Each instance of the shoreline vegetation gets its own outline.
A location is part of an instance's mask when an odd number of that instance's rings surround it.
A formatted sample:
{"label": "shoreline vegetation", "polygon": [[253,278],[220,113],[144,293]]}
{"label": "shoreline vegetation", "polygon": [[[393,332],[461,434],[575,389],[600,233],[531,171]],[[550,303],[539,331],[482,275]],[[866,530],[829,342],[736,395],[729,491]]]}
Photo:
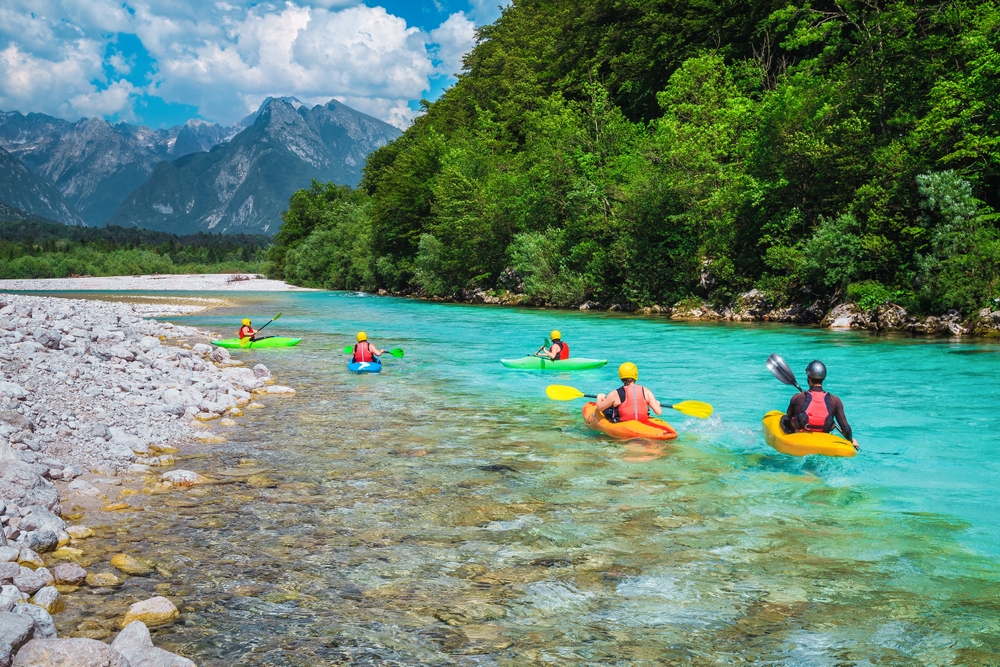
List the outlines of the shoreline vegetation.
{"label": "shoreline vegetation", "polygon": [[[210,333],[148,318],[158,310],[173,314],[183,313],[178,304],[139,304],[0,293],[0,529],[0,620],[6,641],[0,645],[0,664],[48,664],[68,660],[90,664],[147,664],[195,667],[193,662],[154,646],[147,628],[176,620],[185,606],[182,598],[150,594],[141,583],[154,566],[127,553],[95,553],[88,545],[88,538],[111,531],[114,513],[143,509],[128,503],[133,494],[156,494],[217,480],[177,467],[174,456],[223,441],[245,409],[259,409],[269,397],[295,394],[293,389],[275,384],[266,366],[246,367],[226,350],[206,345]],[[122,608],[109,600],[106,611],[74,621],[57,636],[56,626],[61,611],[73,608],[76,596],[114,591],[136,601],[122,617]],[[199,311],[206,306],[198,299],[188,310]],[[101,641],[117,634],[112,644]]]}
{"label": "shoreline vegetation", "polygon": [[616,309],[702,319],[760,319],[939,334],[996,333],[1000,292],[1000,111],[996,52],[1000,12],[997,2],[808,4],[758,1],[680,11],[673,3],[516,0],[495,24],[483,27],[458,82],[433,103],[400,138],[370,155],[359,189],[317,183],[293,195],[265,269],[270,277],[309,287],[418,295],[434,299]]}
{"label": "shoreline vegetation", "polygon": [[99,228],[75,227],[43,222],[0,221],[0,279],[54,279],[81,276],[117,276],[155,274],[261,273],[271,238],[263,235],[201,233],[182,236],[140,228],[106,227]]}

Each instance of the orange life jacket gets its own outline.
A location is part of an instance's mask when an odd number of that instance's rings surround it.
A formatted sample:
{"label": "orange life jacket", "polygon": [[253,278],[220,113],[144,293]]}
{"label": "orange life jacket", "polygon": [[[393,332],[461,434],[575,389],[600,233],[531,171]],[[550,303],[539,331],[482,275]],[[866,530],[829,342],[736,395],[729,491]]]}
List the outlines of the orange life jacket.
{"label": "orange life jacket", "polygon": [[361,341],[354,346],[353,362],[372,362],[376,360],[371,350],[368,341]]}
{"label": "orange life jacket", "polygon": [[570,358],[570,352],[568,344],[560,340],[561,341],[553,341],[560,346],[560,350],[555,360],[564,360]]}
{"label": "orange life jacket", "polygon": [[645,421],[649,419],[649,406],[645,397],[645,393],[644,388],[634,383],[617,389],[621,403],[618,407],[620,419],[622,421],[638,420]]}
{"label": "orange life jacket", "polygon": [[797,416],[798,423],[802,425],[802,430],[810,432],[830,432],[833,428],[834,417],[829,405],[829,395],[826,391],[810,389],[806,394],[804,411]]}
{"label": "orange life jacket", "polygon": [[243,338],[252,336],[255,332],[252,327],[244,325],[240,328],[239,332],[238,337],[242,339]]}

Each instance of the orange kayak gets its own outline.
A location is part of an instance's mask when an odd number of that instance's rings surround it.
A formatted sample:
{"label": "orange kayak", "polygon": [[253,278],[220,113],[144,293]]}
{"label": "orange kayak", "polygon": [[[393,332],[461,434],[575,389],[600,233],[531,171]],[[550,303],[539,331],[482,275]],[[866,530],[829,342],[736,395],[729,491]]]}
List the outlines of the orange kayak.
{"label": "orange kayak", "polygon": [[[671,440],[677,438],[677,432],[665,421],[655,418],[651,418],[647,421],[633,420],[613,423],[602,417],[596,424],[586,423],[612,437],[625,440],[640,438],[658,440]],[[596,410],[596,402],[588,402],[583,407],[582,412],[586,421]]]}

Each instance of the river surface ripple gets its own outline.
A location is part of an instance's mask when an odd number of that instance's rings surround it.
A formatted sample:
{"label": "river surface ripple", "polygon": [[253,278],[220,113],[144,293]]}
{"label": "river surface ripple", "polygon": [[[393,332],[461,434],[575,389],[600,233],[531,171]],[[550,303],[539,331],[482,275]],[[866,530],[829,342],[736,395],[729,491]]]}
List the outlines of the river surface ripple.
{"label": "river surface ripple", "polygon": [[[151,577],[129,577],[121,588],[70,593],[67,611],[57,615],[61,635],[100,636],[131,602],[161,592],[180,602],[182,620],[156,631],[156,643],[207,666],[322,665],[707,665],[745,663],[776,665],[1000,665],[1000,537],[996,507],[1000,348],[990,343],[885,337],[780,326],[691,324],[628,316],[451,305],[337,293],[246,294],[240,309],[177,320],[229,334],[245,314],[261,325],[272,312],[284,311],[272,333],[305,337],[299,348],[233,353],[251,364],[261,360],[299,393],[246,416],[224,433],[230,441],[177,464],[219,478],[216,485],[128,499],[146,509],[106,525],[85,546],[99,572],[109,555],[122,550],[158,564]],[[841,396],[863,451],[854,459],[794,458],[775,453],[762,440],[759,420],[766,410],[786,407],[790,393],[763,366],[770,352],[782,353],[798,373],[815,357],[831,369],[827,388]],[[698,399],[712,402],[717,413],[705,422],[667,414],[682,436],[666,446],[622,445],[584,427],[575,403],[553,403],[543,396],[547,383],[571,384],[589,393],[615,388],[617,363],[636,360],[641,378],[663,400]],[[531,351],[557,326],[578,356],[608,357],[606,368],[561,375],[505,370],[497,360]],[[387,360],[382,376],[349,376],[342,351],[360,328],[382,347],[404,347],[406,360]]]}

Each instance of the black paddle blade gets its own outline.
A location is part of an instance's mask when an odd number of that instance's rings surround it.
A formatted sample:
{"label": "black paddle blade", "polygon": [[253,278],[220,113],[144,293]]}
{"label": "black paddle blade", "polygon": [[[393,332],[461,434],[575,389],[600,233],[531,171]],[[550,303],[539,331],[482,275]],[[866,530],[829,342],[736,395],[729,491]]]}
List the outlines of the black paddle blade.
{"label": "black paddle blade", "polygon": [[796,380],[793,372],[783,358],[777,354],[771,354],[767,360],[766,365],[773,375],[783,383],[801,389]]}

